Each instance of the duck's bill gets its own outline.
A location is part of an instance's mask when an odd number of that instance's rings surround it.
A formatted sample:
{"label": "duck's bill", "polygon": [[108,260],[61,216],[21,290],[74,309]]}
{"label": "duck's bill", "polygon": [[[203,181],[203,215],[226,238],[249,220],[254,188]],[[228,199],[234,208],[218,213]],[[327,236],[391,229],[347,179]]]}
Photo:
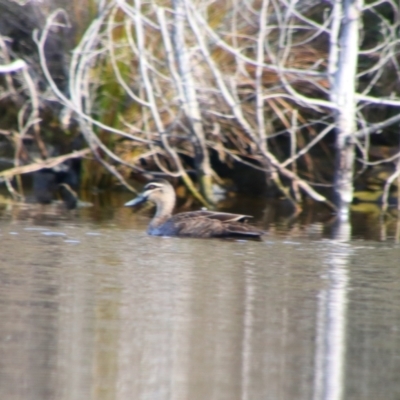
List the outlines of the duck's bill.
{"label": "duck's bill", "polygon": [[143,196],[144,195],[139,195],[139,196],[132,200],[124,204],[125,207],[133,207],[137,205],[141,204],[147,201],[147,197]]}

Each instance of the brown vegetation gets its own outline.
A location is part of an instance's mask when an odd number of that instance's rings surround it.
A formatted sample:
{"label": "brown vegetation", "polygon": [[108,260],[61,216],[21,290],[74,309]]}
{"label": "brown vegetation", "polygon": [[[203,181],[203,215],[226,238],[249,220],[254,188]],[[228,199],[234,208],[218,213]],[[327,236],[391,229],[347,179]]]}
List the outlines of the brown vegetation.
{"label": "brown vegetation", "polygon": [[[339,10],[327,3],[258,0],[253,2],[193,2],[186,0],[147,3],[121,0],[105,2],[80,37],[70,58],[67,74],[61,79],[54,71],[48,51],[57,36],[69,37],[72,11],[56,10],[49,14],[41,30],[34,35],[38,52],[30,67],[31,72],[40,65],[44,80],[34,80],[40,111],[50,106],[45,94],[52,93],[67,112],[69,129],[75,126],[85,138],[96,160],[128,188],[126,180],[131,174],[180,177],[197,199],[205,204],[212,202],[211,180],[219,182],[227,174],[217,167],[222,164],[235,168],[241,165],[263,171],[266,182],[270,182],[299,208],[303,193],[334,208],[323,189],[335,183],[334,144],[340,133],[339,112],[354,105],[353,128],[344,134],[344,143],[352,142],[349,151],[357,157],[350,167],[356,164],[356,178],[371,168],[373,162],[387,162],[390,166],[383,199],[386,208],[391,185],[400,175],[400,157],[397,151],[389,157],[370,152],[371,144],[399,146],[398,133],[391,127],[400,120],[397,111],[399,107],[398,28],[397,8],[389,1],[366,7],[360,2],[348,3],[360,8],[363,24],[355,55],[357,63],[355,79],[347,83],[354,95],[350,103],[341,103],[333,92],[338,78],[348,62],[343,56],[346,21]],[[32,116],[19,118],[40,144],[40,135],[36,132],[38,107],[32,107]],[[10,97],[18,75],[6,74],[3,82]],[[9,54],[10,43],[4,42],[2,54]],[[351,181],[351,189],[345,196],[352,196],[352,173],[344,178]],[[387,128],[383,135],[373,135]],[[337,154],[342,150],[336,141]],[[23,55],[16,53],[9,60]],[[3,65],[9,62],[3,56]]]}

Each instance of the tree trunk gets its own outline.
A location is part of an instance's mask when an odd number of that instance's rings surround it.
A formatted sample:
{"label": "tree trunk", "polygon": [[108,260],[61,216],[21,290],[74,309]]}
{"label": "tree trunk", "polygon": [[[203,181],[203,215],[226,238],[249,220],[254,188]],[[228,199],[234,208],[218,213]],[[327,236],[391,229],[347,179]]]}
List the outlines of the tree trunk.
{"label": "tree trunk", "polygon": [[181,95],[181,104],[188,122],[191,133],[195,156],[195,163],[199,181],[201,186],[201,190],[203,195],[208,202],[213,203],[212,192],[212,169],[210,165],[209,156],[205,142],[205,136],[202,125],[200,108],[197,99],[194,80],[191,69],[190,55],[185,42],[185,0],[173,0],[174,18],[174,26],[173,35],[174,51],[180,79],[181,90],[178,89]]}
{"label": "tree trunk", "polygon": [[[334,18],[342,18],[339,49],[331,49],[331,56],[330,60],[333,86],[331,92],[331,100],[337,105],[336,116],[336,127],[337,131],[336,146],[336,164],[334,186],[335,202],[338,208],[340,219],[347,220],[349,215],[349,209],[353,198],[354,152],[354,140],[353,135],[356,130],[356,102],[355,98],[356,82],[356,76],[359,42],[360,16],[364,0],[345,0],[344,2],[334,1]],[[337,46],[336,40],[332,37],[331,46]],[[337,7],[343,7],[343,13],[337,11]]]}

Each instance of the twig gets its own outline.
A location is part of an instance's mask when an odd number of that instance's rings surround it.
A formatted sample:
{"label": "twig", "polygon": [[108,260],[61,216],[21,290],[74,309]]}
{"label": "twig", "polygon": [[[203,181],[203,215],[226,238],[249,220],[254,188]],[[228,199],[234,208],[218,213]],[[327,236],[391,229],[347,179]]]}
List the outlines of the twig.
{"label": "twig", "polygon": [[394,124],[400,121],[400,114],[398,114],[384,121],[374,124],[370,125],[368,128],[364,128],[359,130],[354,133],[354,136],[360,138],[370,135],[386,127]]}
{"label": "twig", "polygon": [[[59,9],[55,11],[47,18],[46,25],[39,37],[36,31],[34,38],[38,47],[41,67],[48,83],[55,94],[64,105],[74,111],[79,116],[85,120],[104,130],[141,143],[147,143],[147,140],[139,137],[128,134],[120,130],[111,127],[98,121],[86,114],[77,106],[76,101],[80,101],[80,99],[72,96],[72,94],[80,91],[76,84],[77,80],[73,77],[80,71],[76,69],[76,64],[79,63],[80,55],[85,55],[85,52],[81,49],[87,39],[85,41],[85,36],[92,36],[92,39],[97,39],[98,30],[99,30],[103,23],[104,15],[93,21],[91,26],[86,32],[80,44],[73,54],[70,67],[70,89],[72,100],[69,100],[59,89],[55,83],[49,71],[47,64],[44,50],[47,37],[53,25],[60,25],[54,22],[54,21],[60,14],[65,15],[65,10]],[[82,83],[79,79],[78,82]]]}
{"label": "twig", "polygon": [[[253,143],[260,144],[251,126],[244,116],[242,110],[231,94],[224,81],[220,70],[216,66],[205,43],[202,35],[194,17],[188,11],[188,21],[196,37],[199,46],[204,58],[208,65],[217,83],[223,97],[231,109],[242,128],[249,137]],[[272,167],[277,169],[280,173],[293,181],[312,198],[317,201],[323,202],[328,205],[331,209],[336,210],[336,207],[324,196],[318,193],[303,180],[299,178],[296,174],[281,165],[274,155],[269,152],[259,148],[260,152]]]}
{"label": "twig", "polygon": [[397,163],[395,172],[388,178],[385,184],[382,196],[382,210],[385,214],[388,208],[388,203],[389,191],[392,184],[400,175],[400,164],[398,163]]}
{"label": "twig", "polygon": [[16,60],[9,64],[5,65],[0,65],[0,73],[5,74],[5,73],[16,72],[20,70],[25,69],[27,66],[26,62],[20,59],[18,60]]}
{"label": "twig", "polygon": [[75,152],[60,156],[49,158],[45,160],[41,160],[35,163],[31,164],[8,169],[0,172],[0,181],[4,181],[8,180],[17,175],[34,172],[39,170],[44,169],[52,168],[70,159],[76,158],[80,158],[89,154],[90,154],[90,149],[86,148]]}
{"label": "twig", "polygon": [[145,42],[142,18],[141,17],[141,0],[135,0],[135,13],[134,17],[137,42],[137,46],[141,56],[139,60],[140,71],[146,93],[147,99],[150,105],[150,110],[164,148],[171,157],[180,175],[188,188],[197,199],[204,205],[209,205],[208,201],[200,194],[194,186],[193,183],[183,167],[181,161],[173,148],[169,145],[168,140],[165,134],[165,130],[158,110],[156,104],[154,93],[149,76],[147,66],[148,61],[146,57]]}
{"label": "twig", "polygon": [[17,192],[12,185],[12,184],[9,178],[6,178],[4,179],[7,189],[12,196],[14,200],[23,200],[24,198],[24,196]]}

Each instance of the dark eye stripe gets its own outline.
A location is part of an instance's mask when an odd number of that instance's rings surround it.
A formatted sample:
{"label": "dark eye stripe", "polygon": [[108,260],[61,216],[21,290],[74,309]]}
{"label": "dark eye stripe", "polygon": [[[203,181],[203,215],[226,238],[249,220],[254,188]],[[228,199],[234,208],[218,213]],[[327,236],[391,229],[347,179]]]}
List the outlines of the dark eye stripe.
{"label": "dark eye stripe", "polygon": [[151,183],[147,185],[146,185],[145,189],[148,190],[153,190],[161,187],[161,186],[156,184]]}

